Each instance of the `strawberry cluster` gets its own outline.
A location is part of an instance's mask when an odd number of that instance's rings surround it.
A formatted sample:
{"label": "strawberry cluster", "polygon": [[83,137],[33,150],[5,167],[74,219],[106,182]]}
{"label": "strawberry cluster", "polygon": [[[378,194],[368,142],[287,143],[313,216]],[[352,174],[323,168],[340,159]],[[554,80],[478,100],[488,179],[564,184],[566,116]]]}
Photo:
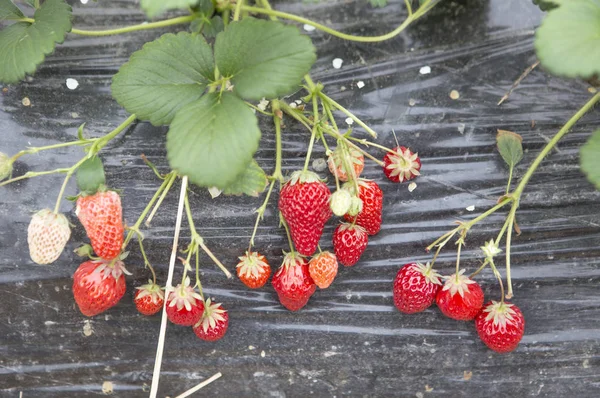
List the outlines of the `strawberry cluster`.
{"label": "strawberry cluster", "polygon": [[[331,285],[338,273],[338,263],[349,268],[357,263],[368,246],[369,237],[378,233],[382,227],[383,193],[377,182],[359,177],[364,168],[364,155],[359,150],[340,141],[337,148],[329,154],[328,166],[336,181],[337,190],[332,193],[326,183],[316,174],[307,170],[295,171],[281,188],[278,205],[282,221],[289,233],[291,251],[284,255],[283,263],[272,278],[272,285],[282,305],[290,311],[297,311],[305,306],[318,287],[324,289]],[[405,181],[418,176],[421,165],[419,157],[404,147],[397,147],[386,153],[383,163],[384,173],[393,182]],[[249,249],[237,265],[237,274],[241,281],[252,290],[266,285],[272,270],[265,257]],[[334,230],[332,238],[333,252],[320,250],[319,244],[325,226],[334,214],[344,218]],[[341,188],[339,181],[346,182]]]}
{"label": "strawberry cluster", "polygon": [[491,349],[500,353],[510,352],[516,349],[524,334],[525,319],[522,313],[516,305],[503,301],[490,301],[484,305],[484,292],[478,283],[465,275],[463,270],[445,278],[445,283],[441,284],[443,277],[433,269],[431,264],[410,263],[405,265],[398,271],[393,284],[393,297],[396,308],[403,313],[411,314],[423,311],[428,308],[435,302],[442,313],[449,318],[461,321],[475,321],[475,326],[480,339]]}

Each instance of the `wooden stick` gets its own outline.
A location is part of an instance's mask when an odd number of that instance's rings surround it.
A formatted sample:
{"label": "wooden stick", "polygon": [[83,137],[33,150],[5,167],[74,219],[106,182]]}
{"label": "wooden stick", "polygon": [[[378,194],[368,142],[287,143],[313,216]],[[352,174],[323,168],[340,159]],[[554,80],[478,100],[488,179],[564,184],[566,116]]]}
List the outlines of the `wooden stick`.
{"label": "wooden stick", "polygon": [[150,398],[155,398],[157,397],[160,374],[163,353],[167,322],[166,309],[168,296],[174,289],[172,285],[172,282],[174,267],[177,257],[177,249],[184,207],[184,200],[186,193],[188,182],[188,176],[183,176],[182,181],[179,201],[172,248],[166,285],[165,298],[163,307],[160,332],[157,347],[150,394]]}
{"label": "wooden stick", "polygon": [[202,382],[196,386],[175,397],[176,398],[184,398],[189,396],[195,392],[199,390],[221,377],[223,375],[219,372],[214,375],[208,379]]}

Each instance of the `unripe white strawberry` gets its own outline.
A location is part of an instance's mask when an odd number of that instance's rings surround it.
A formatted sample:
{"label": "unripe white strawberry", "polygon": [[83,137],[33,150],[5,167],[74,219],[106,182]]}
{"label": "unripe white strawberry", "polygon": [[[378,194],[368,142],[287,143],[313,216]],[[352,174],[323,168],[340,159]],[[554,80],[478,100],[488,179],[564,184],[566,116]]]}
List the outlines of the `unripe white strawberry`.
{"label": "unripe white strawberry", "polygon": [[352,196],[351,199],[350,208],[349,206],[348,214],[353,217],[357,215],[362,211],[363,207],[363,202],[360,198],[356,196]]}
{"label": "unripe white strawberry", "polygon": [[28,243],[31,259],[38,264],[49,264],[55,261],[60,255],[70,237],[71,232],[67,218],[61,213],[55,213],[49,209],[43,209],[36,213],[32,218],[28,228]]}
{"label": "unripe white strawberry", "polygon": [[351,194],[346,190],[341,189],[336,191],[331,195],[330,202],[330,207],[333,213],[338,216],[342,216],[347,213],[350,208],[352,200]]}
{"label": "unripe white strawberry", "polygon": [[10,157],[4,153],[0,152],[0,181],[4,180],[4,179],[9,177],[12,174],[13,164]]}

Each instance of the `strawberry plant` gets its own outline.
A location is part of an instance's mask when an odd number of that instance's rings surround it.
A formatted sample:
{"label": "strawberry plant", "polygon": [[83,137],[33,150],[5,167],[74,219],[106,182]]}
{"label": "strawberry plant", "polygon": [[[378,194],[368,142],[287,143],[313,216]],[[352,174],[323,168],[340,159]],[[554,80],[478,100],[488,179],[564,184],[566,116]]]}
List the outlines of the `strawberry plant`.
{"label": "strawberry plant", "polygon": [[[83,316],[93,317],[116,306],[126,293],[127,255],[134,238],[151,279],[137,288],[133,300],[139,312],[149,317],[163,310],[152,393],[156,394],[167,321],[190,328],[204,342],[223,339],[229,326],[228,306],[205,296],[199,272],[199,257],[204,252],[229,279],[233,267],[223,265],[196,228],[197,215],[188,200],[193,188],[208,189],[212,195],[264,196],[247,249],[240,248],[236,275],[250,289],[273,288],[281,304],[291,312],[303,309],[318,288],[327,288],[357,263],[368,248],[370,237],[382,230],[383,194],[377,182],[360,176],[371,161],[390,182],[405,183],[422,175],[422,163],[417,151],[398,143],[390,148],[377,141],[377,133],[355,114],[330,97],[325,86],[309,75],[318,55],[310,39],[290,22],[304,24],[345,40],[374,44],[397,36],[437,5],[438,0],[405,1],[407,19],[394,30],[381,36],[357,36],[340,32],[307,18],[273,9],[268,1],[226,0],[141,0],[140,5],[149,18],[160,17],[165,11],[178,10],[187,15],[126,27],[95,31],[72,27],[72,10],[65,0],[30,0],[18,5],[11,0],[0,0],[0,54],[0,83],[15,84],[34,73],[45,57],[72,35],[107,36],[166,27],[182,27],[178,33],[166,33],[136,50],[112,78],[111,91],[114,100],[130,114],[118,127],[99,138],[87,137],[85,125],[80,126],[76,140],[40,147],[27,148],[11,156],[0,152],[0,187],[26,179],[64,173],[54,209],[36,209],[27,232],[31,260],[41,265],[57,261],[70,237],[71,228],[60,210],[70,179],[75,176],[79,190],[74,199],[77,217],[90,242],[76,251],[85,258],[73,276],[73,298]],[[524,316],[516,305],[507,301],[513,297],[510,269],[510,248],[513,232],[520,233],[516,217],[522,194],[538,166],[570,128],[600,100],[598,93],[584,105],[546,145],[513,189],[515,168],[524,155],[520,135],[499,129],[496,146],[508,167],[507,190],[495,206],[468,221],[463,221],[426,248],[436,252],[429,264],[409,263],[399,270],[393,286],[393,302],[402,313],[422,312],[436,302],[443,314],[457,320],[474,321],[481,340],[495,352],[514,351],[524,333]],[[102,160],[111,155],[102,150],[137,121],[167,127],[166,150],[170,171],[161,174],[148,159],[144,159],[161,183],[133,225],[124,225],[120,191],[107,181]],[[551,72],[570,77],[590,78],[599,73],[595,48],[574,46],[573,36],[559,33],[573,29],[595,46],[600,3],[596,0],[545,1],[554,7],[537,33],[536,46],[540,62]],[[145,251],[142,224],[147,227],[172,188],[181,182],[173,246],[167,275],[157,275],[153,266]],[[509,206],[508,215],[497,236],[482,247],[483,259],[480,268],[468,276],[460,265],[460,254],[471,228],[488,216]],[[282,231],[290,244],[270,282],[271,268],[262,247],[255,247],[254,237],[275,192]],[[68,168],[12,173],[15,162],[25,156],[65,147],[82,147],[81,159]],[[308,144],[303,167],[284,176],[282,165],[284,128],[292,124],[306,128]],[[598,131],[582,149],[582,168],[593,182],[600,187],[597,159],[600,138]],[[456,273],[443,279],[433,268],[441,250],[455,238],[457,250]],[[270,164],[259,164],[255,156],[265,139],[259,125],[259,118],[272,122],[276,149]],[[489,266],[499,282],[500,298],[484,305],[484,293],[474,276]],[[328,159],[329,181],[309,169],[316,145],[322,145]],[[505,283],[496,263],[503,238],[505,242]],[[184,217],[190,232],[189,242],[180,249],[179,236]],[[332,242],[324,243],[322,236],[326,224],[335,226]],[[176,264],[182,281],[173,283]],[[369,1],[373,6],[384,7],[387,1]],[[346,118],[348,127],[339,126],[340,118]],[[321,249],[320,244],[332,246],[333,252]]]}

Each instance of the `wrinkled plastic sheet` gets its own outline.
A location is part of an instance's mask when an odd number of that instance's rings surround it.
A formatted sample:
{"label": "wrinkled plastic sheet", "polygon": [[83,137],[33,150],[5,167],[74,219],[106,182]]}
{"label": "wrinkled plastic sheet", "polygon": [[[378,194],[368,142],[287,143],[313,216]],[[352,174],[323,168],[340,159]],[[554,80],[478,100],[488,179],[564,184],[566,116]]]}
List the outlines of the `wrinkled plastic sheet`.
{"label": "wrinkled plastic sheet", "polygon": [[[515,175],[519,178],[543,145],[589,97],[586,83],[552,77],[539,68],[532,72],[502,107],[495,104],[526,67],[534,63],[533,33],[543,14],[527,0],[444,1],[428,16],[397,37],[382,44],[348,43],[318,32],[309,33],[320,51],[312,76],[326,85],[326,92],[379,132],[378,143],[394,146],[393,130],[399,142],[419,152],[424,165],[415,190],[386,181],[378,165],[368,162],[363,175],[376,180],[384,191],[383,230],[373,238],[358,265],[341,270],[332,288],[317,292],[303,310],[292,314],[281,307],[271,286],[251,292],[236,279],[226,280],[207,257],[202,259],[203,285],[230,312],[230,328],[224,340],[211,344],[199,341],[189,328],[168,326],[159,397],[175,396],[220,371],[224,376],[201,391],[201,395],[301,397],[312,396],[478,396],[511,397],[600,396],[600,352],[598,346],[600,310],[599,196],[578,169],[578,148],[600,121],[600,113],[593,111],[578,123],[543,164],[527,188],[517,218],[523,234],[514,238],[512,259],[515,299],[527,318],[526,334],[516,353],[497,356],[481,344],[471,323],[451,321],[432,308],[419,315],[402,315],[393,307],[391,285],[400,264],[431,259],[423,248],[452,227],[455,220],[467,220],[492,205],[504,191],[507,171],[495,149],[496,128],[515,131],[524,137],[525,156]],[[134,288],[149,278],[136,249],[128,259],[128,294],[117,307],[89,321],[78,312],[71,296],[71,276],[80,261],[71,251],[86,241],[69,201],[60,206],[76,227],[64,254],[54,265],[33,265],[27,254],[26,229],[32,211],[53,206],[61,176],[24,181],[0,189],[0,397],[84,397],[102,395],[103,382],[111,382],[115,397],[145,397],[151,378],[160,318],[138,315],[131,301]],[[149,31],[108,38],[69,37],[30,80],[9,87],[0,97],[1,150],[12,154],[26,146],[40,146],[75,139],[78,126],[85,121],[88,134],[98,137],[115,127],[128,116],[110,97],[110,78],[131,53],[165,31]],[[123,190],[125,220],[132,225],[160,183],[139,158],[142,153],[166,172],[164,143],[166,129],[139,122],[108,146],[103,156],[110,185]],[[197,225],[210,248],[232,269],[248,244],[260,198],[223,197],[213,200],[205,190],[195,189],[192,200]],[[371,9],[366,1],[276,2],[275,8],[306,15],[348,32],[372,36],[392,30],[405,16],[403,2],[396,0],[384,9]],[[138,23],[145,20],[135,1],[107,1],[74,5],[75,27],[95,29]],[[165,281],[177,203],[175,189],[145,234],[148,254],[161,280]],[[275,268],[280,264],[287,240],[278,225],[273,197],[255,242]],[[473,271],[479,264],[478,247],[496,234],[505,216],[501,211],[471,229],[463,255],[463,266]],[[70,166],[82,155],[75,147],[23,157],[15,173]],[[301,167],[308,140],[307,130],[288,119],[284,132],[284,172]],[[263,137],[257,160],[268,171],[273,169],[274,135],[270,120],[260,117]],[[452,273],[455,257],[453,244],[437,260],[441,272]],[[499,289],[487,270],[479,277],[488,298],[498,297]],[[335,220],[325,228],[322,247],[329,248]],[[76,78],[80,87],[69,91],[65,79]],[[344,60],[341,70],[331,68],[334,57]],[[460,92],[457,101],[448,97],[452,89]],[[430,66],[431,74],[420,74],[422,66]],[[22,98],[29,97],[32,106],[23,107]],[[190,238],[184,224],[182,242]],[[76,193],[73,181],[66,191]],[[325,157],[320,147],[314,156]]]}

